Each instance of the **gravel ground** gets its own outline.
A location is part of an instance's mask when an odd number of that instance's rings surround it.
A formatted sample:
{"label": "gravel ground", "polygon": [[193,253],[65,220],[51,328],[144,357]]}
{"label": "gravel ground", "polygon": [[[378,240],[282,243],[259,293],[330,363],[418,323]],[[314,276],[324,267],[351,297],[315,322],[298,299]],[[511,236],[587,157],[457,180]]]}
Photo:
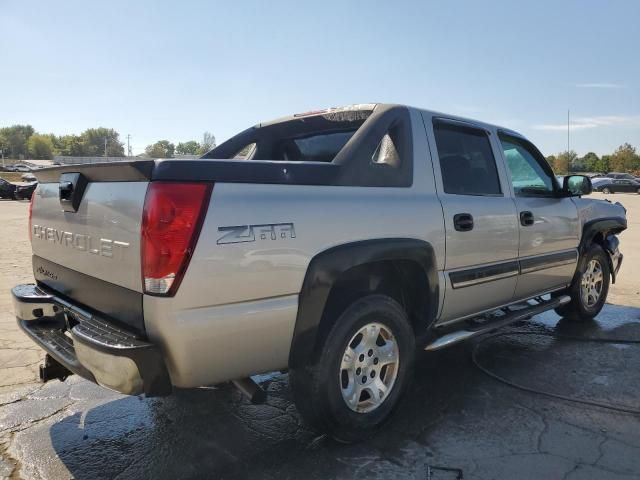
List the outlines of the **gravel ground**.
{"label": "gravel ground", "polygon": [[[253,406],[231,387],[183,391],[167,398],[147,399],[117,395],[76,377],[43,385],[36,383],[37,369],[43,354],[17,329],[8,292],[13,285],[31,280],[30,247],[27,239],[26,202],[0,201],[0,220],[3,242],[0,252],[0,478],[284,478],[427,478],[427,468],[432,468],[432,479],[454,479],[458,473],[437,467],[460,469],[465,479],[506,478],[565,479],[640,478],[640,417],[551,399],[523,392],[499,383],[478,371],[469,360],[473,342],[441,352],[421,354],[416,369],[416,380],[395,418],[373,440],[347,447],[315,435],[302,424],[289,395],[286,375],[264,376],[261,381],[270,396],[266,405]],[[479,350],[480,361],[502,375],[533,388],[638,408],[640,356],[637,345],[587,344],[534,335],[511,335],[489,339]],[[629,209],[629,228],[621,237],[625,261],[617,284],[610,290],[609,303],[595,323],[577,328],[549,312],[513,329],[594,337],[640,338],[640,282],[634,268],[640,267],[640,196],[614,195]]]}

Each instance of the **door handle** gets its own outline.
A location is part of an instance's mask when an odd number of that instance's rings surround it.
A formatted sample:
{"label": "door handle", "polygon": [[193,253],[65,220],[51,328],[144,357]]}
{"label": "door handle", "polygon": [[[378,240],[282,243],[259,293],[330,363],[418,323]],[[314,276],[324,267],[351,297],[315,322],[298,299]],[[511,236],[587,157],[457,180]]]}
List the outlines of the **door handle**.
{"label": "door handle", "polygon": [[530,226],[534,224],[534,216],[532,212],[528,211],[523,211],[521,212],[520,213],[520,222],[522,226]]}
{"label": "door handle", "polygon": [[471,231],[474,226],[474,221],[472,215],[468,213],[462,213],[454,215],[454,227],[456,231],[464,232]]}

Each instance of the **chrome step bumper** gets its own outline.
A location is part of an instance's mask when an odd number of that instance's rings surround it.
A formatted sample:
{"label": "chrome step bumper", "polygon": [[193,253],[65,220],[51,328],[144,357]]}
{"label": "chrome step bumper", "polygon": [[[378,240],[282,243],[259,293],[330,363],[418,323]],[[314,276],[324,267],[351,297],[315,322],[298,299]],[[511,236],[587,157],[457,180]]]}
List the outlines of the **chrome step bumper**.
{"label": "chrome step bumper", "polygon": [[135,334],[122,328],[113,322],[57,296],[54,292],[32,284],[18,285],[12,289],[13,302],[18,323],[22,330],[59,363],[70,371],[98,384],[124,394],[136,395],[144,393],[149,396],[165,395],[171,393],[171,384],[164,360],[158,348]]}

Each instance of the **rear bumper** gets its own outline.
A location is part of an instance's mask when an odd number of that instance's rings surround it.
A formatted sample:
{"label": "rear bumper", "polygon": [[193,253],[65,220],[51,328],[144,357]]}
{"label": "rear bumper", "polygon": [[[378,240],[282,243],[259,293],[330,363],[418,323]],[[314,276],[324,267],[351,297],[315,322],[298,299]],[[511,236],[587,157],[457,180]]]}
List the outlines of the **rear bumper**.
{"label": "rear bumper", "polygon": [[28,284],[16,286],[12,290],[13,302],[18,323],[22,330],[50,355],[70,371],[98,384],[121,393],[132,395],[145,394],[149,396],[168,395],[171,391],[171,383],[163,357],[156,346],[143,340],[140,336],[124,329],[95,313],[90,312],[59,297],[44,287]]}

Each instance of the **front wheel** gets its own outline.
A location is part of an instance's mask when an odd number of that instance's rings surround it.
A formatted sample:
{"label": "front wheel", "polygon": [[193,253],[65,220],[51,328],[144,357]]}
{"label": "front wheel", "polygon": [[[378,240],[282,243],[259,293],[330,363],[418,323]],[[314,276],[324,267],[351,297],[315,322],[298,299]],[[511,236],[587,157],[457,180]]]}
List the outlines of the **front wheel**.
{"label": "front wheel", "polygon": [[606,187],[602,189],[602,193],[607,194],[613,193],[612,192],[608,187],[607,189]]}
{"label": "front wheel", "polygon": [[556,313],[568,319],[576,321],[589,321],[599,314],[606,302],[610,281],[610,268],[606,252],[597,244],[592,244],[581,257],[578,263],[578,268],[571,285],[566,291],[560,292],[555,295],[570,295],[571,302],[555,309]]}
{"label": "front wheel", "polygon": [[290,380],[296,404],[304,419],[313,427],[328,434],[338,441],[349,443],[367,438],[388,419],[397,405],[411,378],[415,353],[415,338],[404,309],[394,300],[384,295],[369,295],[353,302],[339,317],[325,339],[318,360],[312,365],[290,371]]}

